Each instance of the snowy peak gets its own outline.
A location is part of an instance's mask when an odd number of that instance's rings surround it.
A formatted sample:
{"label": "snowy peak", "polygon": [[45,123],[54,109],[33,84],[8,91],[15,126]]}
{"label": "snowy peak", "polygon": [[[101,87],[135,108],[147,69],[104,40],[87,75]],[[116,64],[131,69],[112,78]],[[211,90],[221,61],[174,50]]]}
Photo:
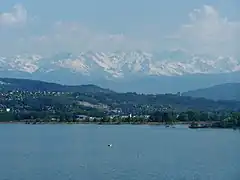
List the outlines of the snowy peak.
{"label": "snowy peak", "polygon": [[43,58],[42,57],[38,55],[15,55],[17,56],[7,57],[0,57],[0,68],[1,70],[16,71],[21,71],[25,72],[32,73],[38,70],[38,65],[37,65],[39,60]]}
{"label": "snowy peak", "polygon": [[151,75],[162,76],[178,76],[188,74],[195,74],[200,73],[204,74],[225,73],[240,71],[240,64],[239,60],[232,57],[216,57],[205,55],[196,55],[183,50],[173,50],[171,51],[166,51],[159,53],[149,53],[141,51],[117,52],[94,52],[90,51],[77,54],[65,53],[61,53],[48,57],[37,55],[18,55],[10,57],[0,57],[0,70],[5,71],[15,71],[33,74],[34,73],[65,72],[80,74],[86,76],[93,76],[93,77],[113,79],[118,78],[127,78],[130,76],[147,76]]}

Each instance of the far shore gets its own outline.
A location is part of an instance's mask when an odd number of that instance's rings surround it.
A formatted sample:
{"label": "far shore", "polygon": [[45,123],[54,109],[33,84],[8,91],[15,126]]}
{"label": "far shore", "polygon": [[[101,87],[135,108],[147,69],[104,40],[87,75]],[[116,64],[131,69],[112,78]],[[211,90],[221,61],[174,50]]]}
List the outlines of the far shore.
{"label": "far shore", "polygon": [[79,122],[32,122],[26,123],[26,121],[6,121],[4,122],[0,122],[0,124],[25,124],[34,125],[55,124],[87,124],[104,125],[164,125],[168,126],[177,125],[188,125],[192,123],[190,122],[175,122],[171,124],[167,124],[162,122],[119,122],[121,123],[117,122],[83,122],[85,121]]}
{"label": "far shore", "polygon": [[[140,125],[159,126],[164,126],[167,128],[175,128],[175,125],[186,125],[189,127],[187,128],[195,129],[204,128],[204,129],[208,128],[213,129],[239,129],[239,127],[232,127],[228,126],[228,127],[215,126],[211,127],[212,126],[200,127],[191,127],[191,126],[193,122],[178,122],[168,123],[170,124],[163,122],[90,122],[92,121],[86,122],[82,121],[74,122],[61,122],[53,121],[55,122],[33,121],[25,121],[21,120],[23,121],[10,121],[0,122],[0,124],[17,124],[36,125],[77,125],[75,124],[82,125],[91,125],[89,124],[96,125],[113,125],[117,126],[124,125]],[[207,121],[209,122],[197,122],[200,124],[210,124],[215,122],[211,122]]]}

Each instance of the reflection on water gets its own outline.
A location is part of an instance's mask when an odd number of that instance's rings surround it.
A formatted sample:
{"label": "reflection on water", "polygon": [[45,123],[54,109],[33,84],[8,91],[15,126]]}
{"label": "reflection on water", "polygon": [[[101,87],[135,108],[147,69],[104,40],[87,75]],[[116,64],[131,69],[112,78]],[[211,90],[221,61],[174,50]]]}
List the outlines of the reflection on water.
{"label": "reflection on water", "polygon": [[[69,179],[74,180],[84,179],[89,180],[104,180],[108,179],[125,180],[129,180],[133,179],[140,180],[162,179],[185,180],[239,180],[240,176],[240,135],[239,130],[213,129],[187,129],[186,126],[176,126],[176,128],[166,128],[163,126],[127,126],[129,125],[115,126],[79,125],[38,125],[34,126],[28,125],[0,125],[0,140],[2,144],[0,148],[1,159],[0,164],[0,169],[1,179],[16,180],[14,179],[33,180],[50,180],[54,179],[63,180]],[[107,145],[112,143],[112,148]]]}

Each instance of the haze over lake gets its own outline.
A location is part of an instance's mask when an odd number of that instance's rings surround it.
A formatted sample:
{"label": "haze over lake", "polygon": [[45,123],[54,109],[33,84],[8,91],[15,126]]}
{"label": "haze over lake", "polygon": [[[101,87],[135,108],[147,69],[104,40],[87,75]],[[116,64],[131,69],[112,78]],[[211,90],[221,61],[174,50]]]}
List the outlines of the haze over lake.
{"label": "haze over lake", "polygon": [[[0,149],[1,158],[0,165],[0,180],[51,180],[55,179],[60,180],[77,180],[81,179],[86,180],[108,180],[112,179],[117,180],[170,180],[239,180],[240,176],[240,131],[220,129],[200,129],[202,130],[189,129],[184,126],[179,126],[173,129],[161,126],[129,125],[112,126],[108,125],[104,126],[94,125],[42,125],[2,124],[0,127],[0,140],[1,144]],[[112,144],[111,148],[107,144]]]}

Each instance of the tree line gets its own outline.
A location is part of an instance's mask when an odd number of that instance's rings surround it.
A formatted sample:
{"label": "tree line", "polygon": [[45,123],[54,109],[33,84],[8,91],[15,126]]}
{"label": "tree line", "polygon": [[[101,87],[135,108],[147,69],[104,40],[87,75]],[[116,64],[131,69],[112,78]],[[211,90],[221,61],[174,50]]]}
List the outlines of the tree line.
{"label": "tree line", "polygon": [[187,111],[178,113],[173,111],[161,112],[162,111],[157,111],[148,116],[109,116],[100,113],[100,114],[96,112],[92,114],[93,116],[86,114],[83,119],[78,119],[79,113],[75,112],[57,112],[53,114],[48,112],[20,112],[16,113],[10,112],[0,112],[0,122],[8,122],[12,121],[17,122],[21,121],[28,122],[50,122],[54,120],[54,122],[73,122],[84,123],[82,122],[101,123],[117,124],[126,123],[153,123],[170,124],[174,124],[178,122],[184,122],[188,123],[193,122],[213,122],[220,123],[219,127],[220,126],[227,127],[240,127],[240,112],[232,112],[228,113],[224,112],[209,112]]}

